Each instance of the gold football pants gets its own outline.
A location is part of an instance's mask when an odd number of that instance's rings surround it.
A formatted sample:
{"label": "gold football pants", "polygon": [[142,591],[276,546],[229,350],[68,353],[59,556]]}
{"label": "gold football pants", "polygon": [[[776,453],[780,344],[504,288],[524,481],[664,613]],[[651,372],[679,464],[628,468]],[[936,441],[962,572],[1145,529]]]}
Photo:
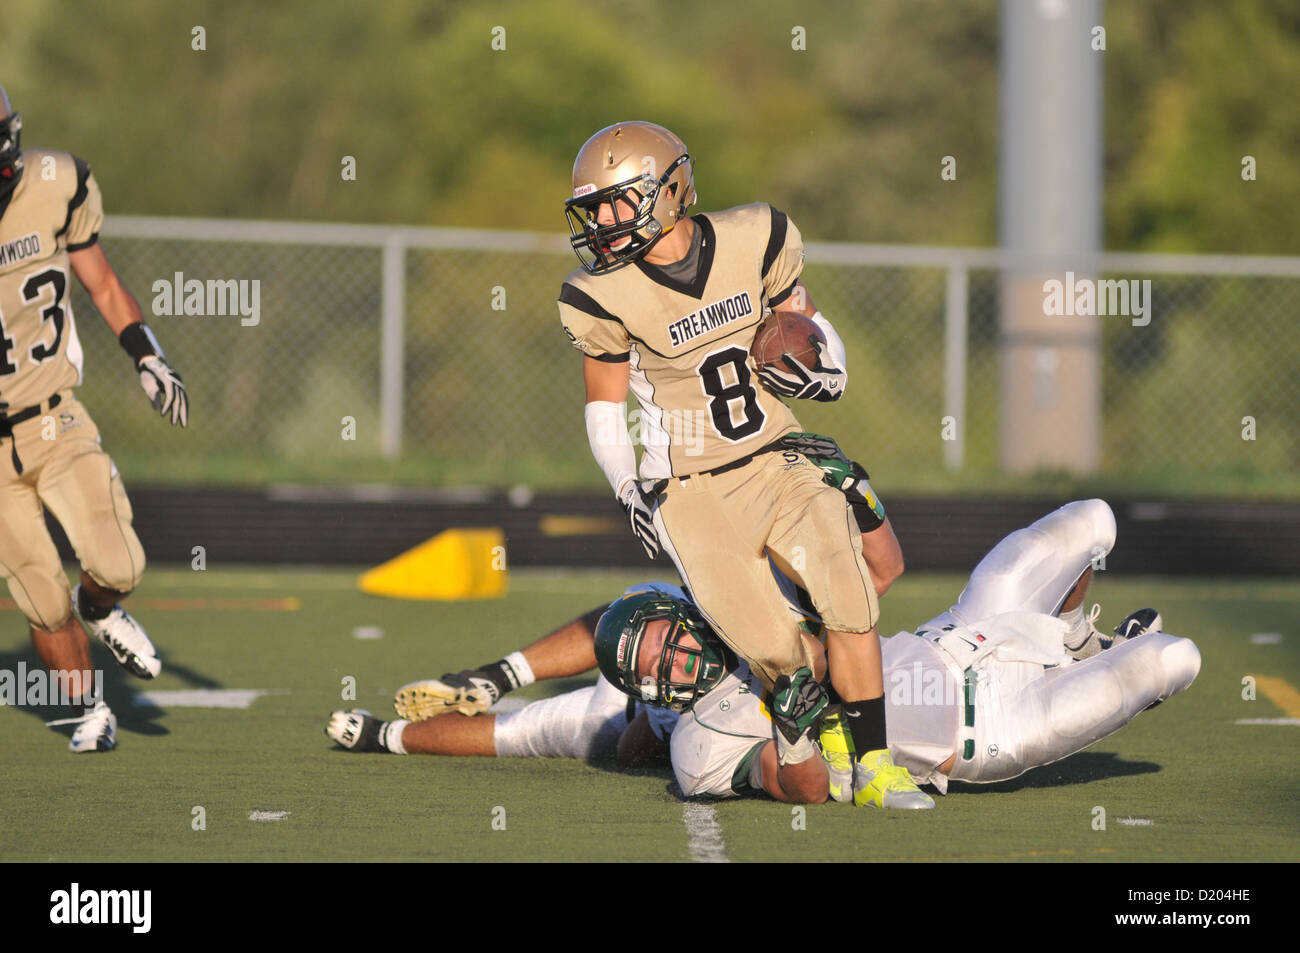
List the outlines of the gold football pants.
{"label": "gold football pants", "polygon": [[797,624],[772,575],[772,563],[806,590],[828,629],[861,634],[874,628],[879,614],[876,591],[861,553],[861,535],[843,493],[823,483],[821,470],[795,452],[767,452],[733,471],[668,479],[654,519],[663,548],[674,561],[697,606],[718,635],[751,665],[752,670],[770,687],[776,677],[811,663]]}
{"label": "gold football pants", "polygon": [[[65,626],[71,613],[71,593],[57,550],[46,528],[42,507],[47,507],[64,529],[85,571],[102,586],[124,593],[137,587],[145,565],[144,553],[132,526],[132,511],[115,465],[99,443],[99,431],[83,406],[68,392],[57,408],[13,426],[14,436],[0,444],[0,568],[14,600],[33,626],[49,631]],[[15,470],[11,451],[15,449],[23,467],[21,475]]]}

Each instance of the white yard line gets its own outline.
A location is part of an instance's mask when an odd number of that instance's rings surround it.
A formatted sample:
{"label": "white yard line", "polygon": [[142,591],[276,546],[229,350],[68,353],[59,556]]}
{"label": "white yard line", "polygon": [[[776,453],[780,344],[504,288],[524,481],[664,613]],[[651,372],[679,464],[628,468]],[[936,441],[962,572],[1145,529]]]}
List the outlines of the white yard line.
{"label": "white yard line", "polygon": [[1257,718],[1237,719],[1233,724],[1240,725],[1277,725],[1300,726],[1300,718],[1283,718]]}
{"label": "white yard line", "polygon": [[688,802],[683,805],[683,820],[687,830],[692,861],[699,863],[726,863],[730,862],[726,854],[721,828],[717,820],[715,811],[712,805],[702,803]]}
{"label": "white yard line", "polygon": [[199,689],[184,689],[180,690],[157,690],[137,692],[132,703],[137,707],[178,708],[182,707],[197,708],[223,708],[248,709],[257,698],[271,693],[267,690]]}

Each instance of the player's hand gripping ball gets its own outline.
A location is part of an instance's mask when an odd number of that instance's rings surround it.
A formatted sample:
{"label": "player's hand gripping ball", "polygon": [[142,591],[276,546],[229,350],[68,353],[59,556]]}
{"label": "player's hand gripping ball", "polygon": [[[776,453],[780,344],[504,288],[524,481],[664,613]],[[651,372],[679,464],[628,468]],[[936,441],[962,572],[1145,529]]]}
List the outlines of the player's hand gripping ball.
{"label": "player's hand gripping ball", "polygon": [[774,311],[761,323],[751,346],[751,352],[758,370],[758,376],[769,390],[783,397],[824,401],[834,401],[842,394],[844,374],[830,355],[825,335],[812,319],[800,313],[791,311]]}

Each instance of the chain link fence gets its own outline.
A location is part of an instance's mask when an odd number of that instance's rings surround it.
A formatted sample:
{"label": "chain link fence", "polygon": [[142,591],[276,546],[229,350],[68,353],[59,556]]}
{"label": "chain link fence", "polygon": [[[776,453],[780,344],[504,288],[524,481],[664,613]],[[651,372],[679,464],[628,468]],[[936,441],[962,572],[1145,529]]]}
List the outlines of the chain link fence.
{"label": "chain link fence", "polygon": [[[554,299],[574,260],[564,240],[516,233],[111,218],[102,239],[110,259],[137,298],[191,392],[191,427],[183,435],[152,419],[130,368],[78,285],[73,296],[87,368],[80,394],[99,424],[107,446],[135,482],[290,482],[389,481],[442,486],[476,484],[562,488],[604,486],[586,446],[580,359],[560,329]],[[1114,277],[1151,280],[1151,322],[1139,328],[1123,317],[1101,318],[1102,389],[1100,478],[1141,489],[1179,490],[1211,473],[1223,481],[1195,484],[1218,494],[1257,483],[1288,496],[1300,492],[1300,260],[1187,258],[1185,272],[1172,256],[1125,256]],[[850,355],[851,381],[844,400],[830,406],[803,401],[795,410],[806,427],[831,434],[890,485],[949,491],[1014,486],[998,477],[1000,286],[995,251],[810,245],[804,278],[817,304],[839,329]],[[257,315],[210,313],[206,281],[243,281],[247,305],[257,281]],[[194,292],[194,281],[205,290],[189,303],[202,314],[167,314]],[[944,439],[947,415],[959,418],[960,444]]]}

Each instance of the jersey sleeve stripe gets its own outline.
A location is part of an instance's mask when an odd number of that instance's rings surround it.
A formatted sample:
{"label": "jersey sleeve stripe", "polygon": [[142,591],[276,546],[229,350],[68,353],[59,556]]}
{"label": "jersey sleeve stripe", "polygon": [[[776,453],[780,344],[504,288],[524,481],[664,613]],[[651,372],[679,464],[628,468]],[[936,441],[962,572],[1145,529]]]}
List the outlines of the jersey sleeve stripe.
{"label": "jersey sleeve stripe", "polygon": [[[73,155],[73,160],[77,175],[77,189],[69,202],[64,224],[55,235],[56,239],[65,235],[70,225],[73,214],[85,201],[88,195],[87,183],[90,175],[90,169],[87,163]],[[83,243],[82,247],[86,247]]]}
{"label": "jersey sleeve stripe", "polygon": [[785,245],[788,219],[784,213],[771,207],[771,226],[769,238],[763,260],[762,275],[765,279],[773,264]]}
{"label": "jersey sleeve stripe", "polygon": [[99,236],[97,232],[92,234],[90,238],[84,242],[68,245],[66,250],[69,252],[75,252],[83,250],[92,246],[97,243]]}
{"label": "jersey sleeve stripe", "polygon": [[733,773],[731,783],[731,789],[735,794],[740,794],[750,787],[750,777],[755,759],[760,756],[768,741],[760,740],[754,744],[737,765]]}
{"label": "jersey sleeve stripe", "polygon": [[624,363],[630,361],[630,352],[626,352],[619,354],[602,354],[598,355],[590,354],[585,355],[595,360],[606,363]]}
{"label": "jersey sleeve stripe", "polygon": [[567,282],[562,285],[559,301],[593,317],[616,322],[620,324],[624,323],[616,316],[609,312],[588,295]]}
{"label": "jersey sleeve stripe", "polygon": [[778,306],[789,298],[793,292],[796,284],[798,283],[798,279],[795,279],[788,288],[769,299],[769,306],[775,310]]}

